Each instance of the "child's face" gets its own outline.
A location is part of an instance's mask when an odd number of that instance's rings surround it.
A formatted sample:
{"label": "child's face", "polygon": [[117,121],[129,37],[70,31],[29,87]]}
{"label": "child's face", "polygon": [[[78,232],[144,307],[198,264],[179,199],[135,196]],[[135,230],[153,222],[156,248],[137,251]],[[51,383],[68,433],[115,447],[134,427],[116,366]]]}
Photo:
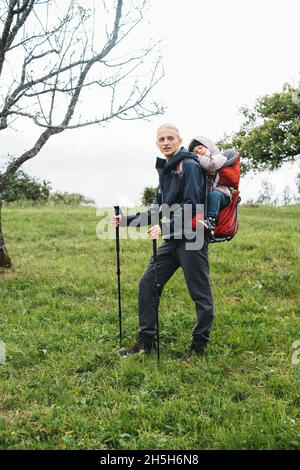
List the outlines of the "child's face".
{"label": "child's face", "polygon": [[207,147],[206,149],[206,147],[202,145],[197,145],[199,146],[194,147],[193,152],[197,154],[197,155],[206,156]]}

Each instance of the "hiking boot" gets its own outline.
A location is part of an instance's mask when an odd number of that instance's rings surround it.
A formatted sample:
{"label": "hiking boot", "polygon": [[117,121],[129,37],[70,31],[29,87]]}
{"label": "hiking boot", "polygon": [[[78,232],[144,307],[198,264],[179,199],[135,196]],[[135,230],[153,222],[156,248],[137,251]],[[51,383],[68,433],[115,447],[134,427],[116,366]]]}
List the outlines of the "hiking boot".
{"label": "hiking boot", "polygon": [[141,333],[137,336],[137,341],[131,346],[127,348],[123,348],[119,349],[119,353],[121,356],[125,356],[135,354],[141,354],[139,353],[144,352],[147,354],[151,353],[155,348],[156,350],[156,341],[154,336],[149,335]]}
{"label": "hiking boot", "polygon": [[207,343],[205,343],[201,341],[199,341],[194,338],[188,350],[185,354],[181,355],[178,357],[180,361],[181,362],[186,363],[190,357],[194,355],[199,356],[203,356],[206,352]]}
{"label": "hiking boot", "polygon": [[201,223],[209,234],[213,237],[214,236],[214,232],[216,224],[216,218],[214,217],[209,217],[206,219],[199,220],[199,223]]}
{"label": "hiking boot", "polygon": [[200,356],[204,354],[207,346],[207,343],[205,343],[196,339],[197,338],[193,338],[193,339],[188,352],[188,356],[195,354]]}

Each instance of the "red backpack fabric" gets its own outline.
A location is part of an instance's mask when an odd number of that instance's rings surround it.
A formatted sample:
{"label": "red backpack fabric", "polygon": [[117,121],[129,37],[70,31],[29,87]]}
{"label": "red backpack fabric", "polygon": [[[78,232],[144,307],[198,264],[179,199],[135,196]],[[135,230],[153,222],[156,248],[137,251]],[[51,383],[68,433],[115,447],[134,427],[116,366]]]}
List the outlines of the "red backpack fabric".
{"label": "red backpack fabric", "polygon": [[222,186],[233,187],[234,189],[238,189],[239,187],[240,175],[240,156],[239,156],[235,159],[234,163],[229,166],[224,166],[218,171],[219,175],[218,184]]}
{"label": "red backpack fabric", "polygon": [[218,171],[218,185],[229,187],[232,195],[231,202],[225,208],[220,211],[216,222],[216,226],[214,232],[214,236],[211,242],[230,241],[238,231],[238,205],[240,201],[239,185],[240,179],[240,155],[233,149],[229,149],[223,153],[228,159],[227,163]]}
{"label": "red backpack fabric", "polygon": [[211,242],[222,241],[227,241],[231,240],[238,230],[238,205],[240,201],[239,191],[237,189],[236,192],[232,197],[230,204],[220,211],[217,219],[216,226],[214,232],[214,238]]}

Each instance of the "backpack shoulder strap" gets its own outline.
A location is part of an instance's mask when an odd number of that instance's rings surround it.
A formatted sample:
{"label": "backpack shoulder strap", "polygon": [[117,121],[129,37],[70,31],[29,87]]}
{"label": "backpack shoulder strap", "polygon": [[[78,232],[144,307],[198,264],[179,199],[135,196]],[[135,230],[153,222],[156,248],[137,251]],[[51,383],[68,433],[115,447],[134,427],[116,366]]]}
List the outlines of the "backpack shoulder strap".
{"label": "backpack shoulder strap", "polygon": [[187,157],[183,159],[176,165],[176,174],[178,175],[179,179],[182,179],[183,175],[183,166],[184,162],[188,159]]}

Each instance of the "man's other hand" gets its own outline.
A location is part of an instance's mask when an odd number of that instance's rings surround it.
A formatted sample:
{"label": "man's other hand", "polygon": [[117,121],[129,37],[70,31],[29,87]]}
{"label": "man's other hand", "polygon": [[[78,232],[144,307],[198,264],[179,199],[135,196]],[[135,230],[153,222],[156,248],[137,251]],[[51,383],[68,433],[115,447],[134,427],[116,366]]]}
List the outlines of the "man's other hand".
{"label": "man's other hand", "polygon": [[122,219],[122,215],[115,215],[111,217],[111,221],[113,229],[114,228],[118,228],[116,227],[120,226]]}
{"label": "man's other hand", "polygon": [[153,240],[158,239],[161,235],[161,229],[159,225],[154,225],[154,226],[150,228],[148,232],[151,240]]}

